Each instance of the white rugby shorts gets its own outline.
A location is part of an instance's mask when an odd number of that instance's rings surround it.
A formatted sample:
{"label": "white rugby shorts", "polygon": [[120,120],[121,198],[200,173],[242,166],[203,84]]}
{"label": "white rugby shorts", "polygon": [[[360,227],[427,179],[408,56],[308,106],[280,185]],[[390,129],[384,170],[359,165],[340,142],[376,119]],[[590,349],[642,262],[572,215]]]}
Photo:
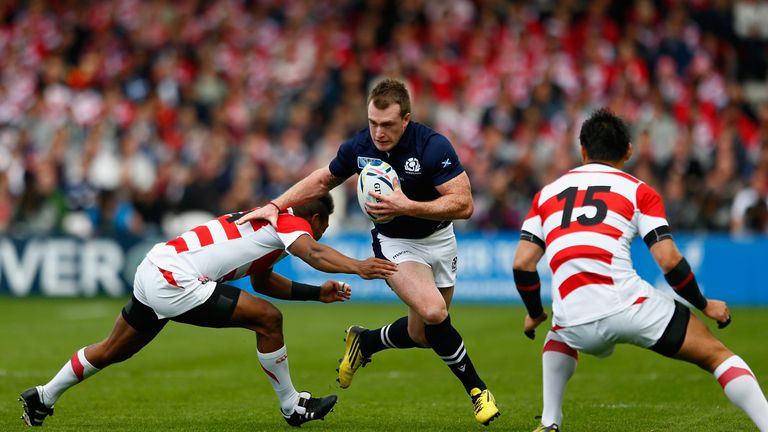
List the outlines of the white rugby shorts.
{"label": "white rugby shorts", "polygon": [[646,297],[640,297],[632,305],[617,313],[595,321],[574,326],[556,328],[552,329],[565,343],[575,350],[600,357],[606,357],[612,354],[617,343],[629,343],[645,348],[651,347],[660,339],[671,319],[675,310],[675,301],[663,292],[655,290]]}
{"label": "white rugby shorts", "polygon": [[422,239],[413,239],[391,238],[378,233],[376,235],[381,247],[381,251],[384,257],[395,263],[409,262],[418,262],[431,267],[436,286],[440,288],[447,288],[455,286],[457,270],[457,243],[452,223],[446,227],[438,230],[429,236]]}
{"label": "white rugby shorts", "polygon": [[192,276],[179,272],[174,272],[170,269],[165,269],[173,279],[172,280],[177,286],[172,285],[160,268],[145,258],[138,267],[135,275],[133,293],[137,300],[153,309],[159,319],[172,318],[190,310],[204,303],[212,294],[216,286],[216,282],[212,281],[203,282]]}

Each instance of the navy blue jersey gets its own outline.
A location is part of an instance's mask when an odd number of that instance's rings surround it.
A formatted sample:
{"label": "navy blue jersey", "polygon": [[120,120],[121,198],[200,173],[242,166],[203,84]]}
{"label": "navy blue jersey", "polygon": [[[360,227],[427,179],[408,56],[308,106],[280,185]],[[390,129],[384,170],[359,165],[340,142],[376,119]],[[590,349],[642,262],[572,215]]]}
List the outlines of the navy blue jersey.
{"label": "navy blue jersey", "polygon": [[[368,128],[362,130],[341,145],[336,156],[329,164],[330,172],[336,177],[344,179],[361,172],[363,167],[371,160],[378,159],[389,163],[398,174],[403,193],[410,199],[416,201],[431,201],[441,196],[436,187],[456,177],[464,171],[456,153],[447,138],[424,125],[411,121],[406,128],[398,144],[389,153],[380,151],[374,145]],[[376,224],[376,229],[386,237],[415,239],[427,237],[438,229],[449,225],[450,221],[440,221],[404,216],[400,216],[385,224]]]}

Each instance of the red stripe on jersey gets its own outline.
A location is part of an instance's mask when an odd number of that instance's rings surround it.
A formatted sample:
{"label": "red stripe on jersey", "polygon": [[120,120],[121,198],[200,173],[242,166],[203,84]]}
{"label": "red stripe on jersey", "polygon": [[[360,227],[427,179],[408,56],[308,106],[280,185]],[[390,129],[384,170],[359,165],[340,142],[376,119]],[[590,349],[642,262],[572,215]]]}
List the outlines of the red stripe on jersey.
{"label": "red stripe on jersey", "polygon": [[644,302],[648,299],[648,297],[642,296],[640,297],[638,297],[633,304],[633,305],[638,304],[640,304]]}
{"label": "red stripe on jersey", "polygon": [[733,380],[739,377],[744,376],[751,376],[754,380],[754,375],[747,369],[742,368],[738,367],[731,367],[723,373],[718,379],[718,381],[722,388],[726,388],[724,387]]}
{"label": "red stripe on jersey", "polygon": [[543,352],[557,352],[573,357],[574,359],[578,359],[578,352],[566,344],[566,343],[550,339],[545,344],[543,348]]}
{"label": "red stripe on jersey", "polygon": [[308,233],[313,237],[313,232],[309,222],[302,218],[289,214],[281,214],[278,216],[277,227],[277,232],[282,233],[290,233],[298,231],[303,231]]}
{"label": "red stripe on jersey", "polygon": [[254,231],[258,231],[261,228],[268,224],[268,222],[263,220],[253,220],[249,221]]}
{"label": "red stripe on jersey", "polygon": [[172,273],[169,271],[158,267],[158,269],[165,279],[169,284],[178,288],[182,288],[182,287],[178,285],[174,278]]}
{"label": "red stripe on jersey", "polygon": [[188,246],[185,241],[182,237],[178,237],[175,239],[167,242],[166,245],[174,247],[177,253],[181,253],[186,251],[188,250]]}
{"label": "red stripe on jersey", "polygon": [[666,218],[664,207],[662,200],[658,193],[649,186],[643,183],[637,189],[636,194],[636,198],[638,209],[642,214],[655,217]]}
{"label": "red stripe on jersey", "polygon": [[[607,205],[607,209],[622,216],[627,220],[630,221],[634,215],[635,208],[631,201],[621,194],[616,192],[606,191],[608,192],[597,192],[592,194],[592,199],[603,201]],[[557,212],[563,211],[566,203],[566,199],[559,199],[556,195],[548,199],[539,207],[539,213],[544,221],[550,216]],[[581,208],[583,207],[595,209],[590,205],[583,205],[587,191],[585,188],[577,191],[575,202],[575,208]],[[572,225],[578,222],[572,221]],[[588,210],[593,212],[595,210]]]}
{"label": "red stripe on jersey", "polygon": [[279,381],[275,374],[268,370],[262,366],[262,368],[267,375],[276,382],[279,383]]}
{"label": "red stripe on jersey", "polygon": [[584,226],[577,223],[572,223],[570,227],[563,229],[565,228],[558,227],[549,232],[546,237],[546,245],[549,246],[552,242],[558,238],[568,234],[580,232],[592,232],[608,236],[617,241],[623,234],[620,230],[610,225],[603,223],[591,226]]}
{"label": "red stripe on jersey", "polygon": [[75,352],[70,361],[71,366],[79,382],[84,379],[84,367],[81,362],[79,358],[78,352]]}
{"label": "red stripe on jersey", "polygon": [[280,256],[283,252],[283,250],[275,250],[253,261],[247,270],[246,275],[250,275],[260,273],[274,265],[275,262]]}
{"label": "red stripe on jersey", "polygon": [[227,239],[231,240],[241,238],[241,234],[237,227],[235,223],[226,221],[231,215],[225,215],[217,218],[222,227],[225,232]]}
{"label": "red stripe on jersey", "polygon": [[201,225],[190,230],[195,233],[199,240],[201,248],[202,247],[209,245],[213,243],[213,239],[210,231],[208,227],[204,225]]}
{"label": "red stripe on jersey", "polygon": [[612,253],[604,249],[593,246],[572,246],[561,250],[555,254],[550,262],[550,267],[552,272],[555,273],[560,266],[571,259],[583,259],[581,258],[596,260],[607,264],[611,264],[613,257]]}
{"label": "red stripe on jersey", "polygon": [[675,291],[679,290],[685,287],[690,281],[694,276],[694,275],[691,271],[682,282],[676,285],[672,286]]}
{"label": "red stripe on jersey", "polygon": [[607,174],[616,175],[624,178],[636,184],[641,182],[640,180],[628,174],[623,172],[613,171],[586,171],[575,170],[565,173],[568,174]]}
{"label": "red stripe on jersey", "polygon": [[531,207],[525,219],[529,219],[538,215],[539,215],[539,206],[538,204],[540,196],[540,191],[535,194],[535,195],[533,199]]}
{"label": "red stripe on jersey", "polygon": [[235,269],[231,271],[224,276],[223,275],[222,280],[229,281],[229,280],[233,280],[236,274],[237,269]]}
{"label": "red stripe on jersey", "polygon": [[609,276],[599,274],[590,272],[580,272],[566,279],[558,288],[561,299],[565,299],[570,293],[579,288],[586,285],[613,285],[613,279]]}
{"label": "red stripe on jersey", "polygon": [[556,324],[555,324],[551,327],[551,331],[556,332],[561,329],[564,328]]}

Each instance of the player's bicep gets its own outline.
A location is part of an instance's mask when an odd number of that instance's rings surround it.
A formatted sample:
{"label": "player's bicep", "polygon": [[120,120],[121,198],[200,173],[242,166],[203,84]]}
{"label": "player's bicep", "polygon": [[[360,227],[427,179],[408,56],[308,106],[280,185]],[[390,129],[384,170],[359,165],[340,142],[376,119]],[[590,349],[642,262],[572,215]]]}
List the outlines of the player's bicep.
{"label": "player's bicep", "polygon": [[532,271],[536,271],[537,264],[544,254],[544,249],[540,243],[532,241],[521,235],[521,239],[518,243],[515,255],[513,268],[517,270]]}
{"label": "player's bicep", "polygon": [[303,260],[310,254],[315,247],[317,243],[308,233],[303,233],[306,235],[301,235],[296,238],[287,248],[287,249],[290,254]]}
{"label": "player's bicep", "polygon": [[532,201],[531,207],[521,227],[521,240],[523,240],[537,244],[542,250],[546,250],[542,216],[540,214],[539,204],[540,192],[537,192]]}
{"label": "player's bicep", "polygon": [[452,195],[467,199],[471,199],[471,187],[469,179],[465,171],[464,172],[440,185],[436,186],[436,190],[443,196]]}
{"label": "player's bicep", "polygon": [[671,238],[671,232],[666,216],[662,200],[659,194],[649,186],[643,183],[638,188],[636,193],[637,211],[637,226],[639,235],[643,238],[647,246],[651,247],[654,243]]}
{"label": "player's bicep", "polygon": [[437,134],[430,137],[425,149],[423,156],[423,169],[430,174],[433,185],[437,187],[463,174],[465,171],[453,147],[446,137]]}
{"label": "player's bicep", "polygon": [[654,259],[657,263],[664,273],[666,273],[673,269],[683,258],[681,253],[673,240],[669,238],[657,242],[650,246],[650,251]]}
{"label": "player's bicep", "polygon": [[328,167],[320,168],[316,171],[316,175],[315,180],[320,184],[324,186],[328,191],[343,183],[348,177],[343,177],[334,175],[329,165]]}
{"label": "player's bicep", "polygon": [[331,160],[327,168],[329,175],[341,179],[339,184],[356,172],[358,166],[357,159],[356,144],[354,138],[344,142],[340,145],[335,158]]}

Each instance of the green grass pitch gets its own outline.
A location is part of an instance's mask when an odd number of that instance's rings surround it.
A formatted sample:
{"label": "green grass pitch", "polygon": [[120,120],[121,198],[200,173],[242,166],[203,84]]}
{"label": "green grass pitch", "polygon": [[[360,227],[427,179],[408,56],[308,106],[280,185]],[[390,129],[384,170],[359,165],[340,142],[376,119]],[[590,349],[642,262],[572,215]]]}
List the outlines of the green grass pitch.
{"label": "green grass pitch", "polygon": [[[544,330],[540,330],[536,341],[526,340],[521,331],[523,308],[516,306],[453,305],[452,317],[479,372],[494,393],[502,415],[486,429],[473,420],[471,403],[457,380],[430,350],[385,351],[376,355],[372,363],[359,371],[350,389],[340,390],[335,381],[335,369],[343,348],[344,328],[353,323],[375,328],[403,315],[406,309],[398,304],[278,303],[284,314],[284,326],[294,385],[318,395],[337,394],[340,402],[325,421],[307,423],[303,430],[364,431],[456,431],[479,430],[531,431],[541,407],[540,352]],[[156,340],[129,361],[110,367],[67,392],[56,404],[56,414],[46,420],[43,431],[268,431],[291,430],[279,415],[276,398],[256,359],[254,333],[240,329],[204,329],[170,322]],[[666,359],[636,347],[620,346],[612,357],[602,360],[583,355],[566,394],[564,431],[669,431],[677,429],[711,431],[756,430],[743,413],[731,405],[712,376],[691,365]],[[0,431],[23,430],[18,395],[25,388],[46,382],[77,349],[105,337],[125,299],[16,299],[5,297],[0,302]],[[764,309],[734,309],[731,327],[713,332],[750,364],[765,390],[768,386],[768,312]]]}

